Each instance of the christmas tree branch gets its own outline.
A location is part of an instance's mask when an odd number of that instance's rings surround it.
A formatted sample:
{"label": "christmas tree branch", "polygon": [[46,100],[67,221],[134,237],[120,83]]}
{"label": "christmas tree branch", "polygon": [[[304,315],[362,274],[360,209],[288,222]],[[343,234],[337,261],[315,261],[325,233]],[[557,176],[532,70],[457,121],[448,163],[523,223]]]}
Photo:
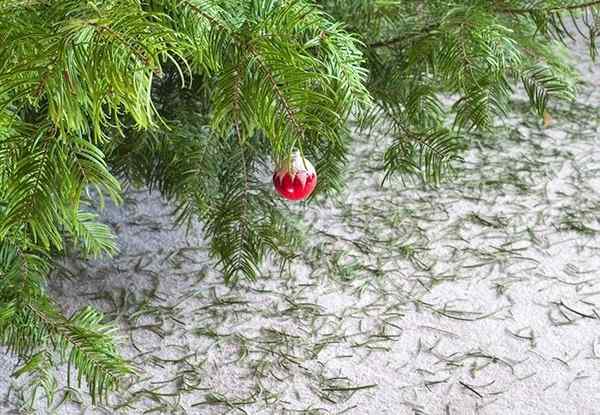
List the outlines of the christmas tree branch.
{"label": "christmas tree branch", "polygon": [[27,361],[18,375],[27,373],[51,390],[51,358],[64,354],[97,396],[117,386],[117,379],[131,372],[117,355],[110,329],[99,313],[85,309],[67,319],[44,292],[44,280],[50,269],[50,254],[64,254],[71,243],[83,254],[95,256],[115,252],[115,238],[88,205],[88,189],[93,188],[101,202],[105,194],[120,200],[120,180],[158,190],[175,206],[178,222],[199,218],[212,255],[228,281],[259,276],[260,264],[269,253],[278,253],[283,261],[291,258],[299,236],[289,220],[290,213],[263,179],[273,171],[273,163],[297,147],[317,166],[319,182],[316,194],[340,188],[352,135],[348,119],[353,115],[368,128],[380,128],[390,135],[390,145],[383,153],[386,176],[418,177],[436,183],[443,179],[464,146],[461,136],[472,129],[485,130],[507,111],[515,85],[521,82],[537,115],[543,115],[553,99],[572,99],[576,76],[558,41],[571,35],[562,20],[570,15],[595,54],[595,15],[599,1],[576,2],[507,0],[500,2],[448,0],[375,2],[371,0],[267,1],[210,0],[177,0],[82,2],[68,0],[19,2],[0,0],[0,249],[0,341]]}
{"label": "christmas tree branch", "polygon": [[[44,257],[30,253],[25,253],[9,243],[3,242],[0,246],[0,323],[0,338],[9,350],[28,362],[17,373],[35,372],[40,369],[38,365],[33,365],[30,359],[41,353],[57,352],[61,356],[67,356],[68,365],[78,368],[78,380],[86,379],[92,399],[103,398],[107,392],[116,388],[120,379],[124,376],[133,373],[132,369],[117,353],[110,334],[115,330],[112,326],[102,323],[103,316],[89,307],[76,313],[69,319],[65,318],[43,291],[42,283],[48,270],[48,266]],[[48,377],[42,377],[39,381],[48,381]]]}
{"label": "christmas tree branch", "polygon": [[566,12],[587,9],[598,6],[600,6],[600,0],[595,0],[584,3],[564,5],[565,6],[555,6],[546,8],[542,7],[518,8],[499,8],[498,10],[502,12],[513,14],[527,14],[536,12],[539,13],[547,13]]}
{"label": "christmas tree branch", "polygon": [[440,25],[440,23],[437,23],[428,25],[416,32],[405,34],[385,40],[374,42],[367,45],[368,49],[387,48],[391,47],[395,47],[401,45],[408,40],[418,36],[430,36]]}

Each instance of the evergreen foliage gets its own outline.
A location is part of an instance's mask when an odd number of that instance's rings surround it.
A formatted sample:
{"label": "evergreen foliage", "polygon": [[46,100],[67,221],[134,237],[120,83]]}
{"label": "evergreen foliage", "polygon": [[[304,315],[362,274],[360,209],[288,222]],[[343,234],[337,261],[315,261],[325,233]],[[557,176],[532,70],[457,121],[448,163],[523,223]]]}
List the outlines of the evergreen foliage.
{"label": "evergreen foliage", "polygon": [[473,129],[484,130],[508,111],[515,86],[522,83],[534,111],[543,116],[549,99],[572,99],[576,78],[561,43],[573,36],[585,36],[595,57],[600,1],[562,0],[145,0],[0,0],[0,342],[24,362],[14,376],[29,375],[34,390],[41,386],[50,401],[55,383],[52,368],[56,361],[67,361],[86,383],[92,396],[101,398],[134,370],[116,351],[113,326],[104,322],[101,314],[87,307],[67,318],[45,292],[45,280],[52,267],[52,258],[73,247],[87,257],[116,253],[115,237],[90,208],[92,199],[120,201],[123,182],[159,190],[173,205],[180,224],[200,218],[213,254],[227,282],[257,277],[259,264],[269,252],[290,260],[297,240],[293,225],[286,220],[286,208],[265,183],[275,160],[285,159],[296,148],[315,163],[319,176],[318,195],[340,190],[350,137],[348,118],[359,120],[364,127],[383,126],[394,141],[381,158],[388,177],[416,178],[435,183],[441,180],[463,148],[461,137]]}

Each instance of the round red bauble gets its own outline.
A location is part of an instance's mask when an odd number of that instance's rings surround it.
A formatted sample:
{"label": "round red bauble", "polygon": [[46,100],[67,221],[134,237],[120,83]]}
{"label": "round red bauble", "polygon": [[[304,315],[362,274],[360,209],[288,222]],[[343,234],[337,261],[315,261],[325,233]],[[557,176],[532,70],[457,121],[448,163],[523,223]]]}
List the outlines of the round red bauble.
{"label": "round red bauble", "polygon": [[312,164],[298,153],[294,151],[291,160],[284,160],[275,171],[273,175],[273,181],[276,191],[284,198],[288,200],[295,201],[306,200],[315,189],[317,182],[317,174]]}

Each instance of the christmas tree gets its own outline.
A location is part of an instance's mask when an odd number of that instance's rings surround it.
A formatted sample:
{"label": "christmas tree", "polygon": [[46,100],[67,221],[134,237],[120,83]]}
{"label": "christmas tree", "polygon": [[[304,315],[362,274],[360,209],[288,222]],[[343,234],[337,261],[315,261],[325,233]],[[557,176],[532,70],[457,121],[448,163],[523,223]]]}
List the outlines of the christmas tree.
{"label": "christmas tree", "polygon": [[[276,168],[275,185],[302,177],[301,186],[307,185],[306,171],[319,179],[312,197],[325,198],[343,188],[345,159],[351,142],[351,128],[382,127],[394,142],[380,157],[389,186],[403,186],[395,178],[437,183],[449,173],[464,148],[464,136],[474,130],[485,132],[508,111],[515,88],[525,88],[533,111],[543,118],[549,99],[572,99],[577,78],[562,42],[573,36],[585,36],[594,57],[600,1],[554,0],[410,0],[388,1],[364,0],[218,0],[146,1],[0,0],[0,342],[23,360],[18,374],[27,374],[51,396],[53,387],[52,369],[56,361],[66,360],[93,397],[101,399],[133,370],[114,346],[115,328],[91,307],[66,317],[45,291],[45,281],[54,268],[54,259],[68,253],[92,257],[117,253],[115,237],[91,206],[108,198],[119,202],[123,186],[146,186],[170,200],[179,223],[201,220],[213,256],[227,283],[257,278],[261,262],[270,254],[284,261],[293,260],[298,233],[287,217],[288,204],[274,192],[270,178]],[[289,197],[303,200],[312,189]]]}

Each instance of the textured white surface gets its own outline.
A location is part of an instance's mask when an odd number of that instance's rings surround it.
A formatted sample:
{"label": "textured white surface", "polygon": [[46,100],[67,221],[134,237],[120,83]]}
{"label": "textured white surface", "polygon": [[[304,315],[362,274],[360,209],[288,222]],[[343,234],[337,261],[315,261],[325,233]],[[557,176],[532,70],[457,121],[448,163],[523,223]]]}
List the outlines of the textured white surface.
{"label": "textured white surface", "polygon": [[[307,238],[300,259],[282,272],[274,267],[257,282],[227,289],[207,258],[199,226],[188,235],[172,227],[167,208],[157,196],[130,193],[132,199],[122,208],[109,208],[104,215],[118,233],[121,253],[115,260],[69,265],[74,279],[54,280],[50,290],[68,313],[91,301],[117,318],[123,331],[123,350],[142,369],[143,377],[105,407],[91,408],[84,395],[81,403],[67,402],[49,412],[38,405],[37,413],[140,414],[149,409],[161,414],[299,414],[399,415],[404,414],[600,414],[600,295],[600,224],[597,217],[600,212],[600,119],[592,109],[581,108],[581,122],[565,123],[557,109],[555,125],[546,131],[528,117],[515,115],[497,137],[476,139],[456,180],[435,190],[378,187],[383,173],[374,169],[381,161],[368,156],[374,147],[383,148],[385,140],[358,138],[350,171],[361,172],[351,178],[352,192],[310,208],[298,207],[299,221]],[[579,104],[598,105],[598,75],[582,57],[580,67],[591,84],[583,88]],[[0,414],[19,413],[19,393],[7,391],[12,381],[6,375],[0,378]],[[0,373],[10,375],[12,360],[1,358]],[[219,397],[229,400],[230,405],[216,404]]]}

